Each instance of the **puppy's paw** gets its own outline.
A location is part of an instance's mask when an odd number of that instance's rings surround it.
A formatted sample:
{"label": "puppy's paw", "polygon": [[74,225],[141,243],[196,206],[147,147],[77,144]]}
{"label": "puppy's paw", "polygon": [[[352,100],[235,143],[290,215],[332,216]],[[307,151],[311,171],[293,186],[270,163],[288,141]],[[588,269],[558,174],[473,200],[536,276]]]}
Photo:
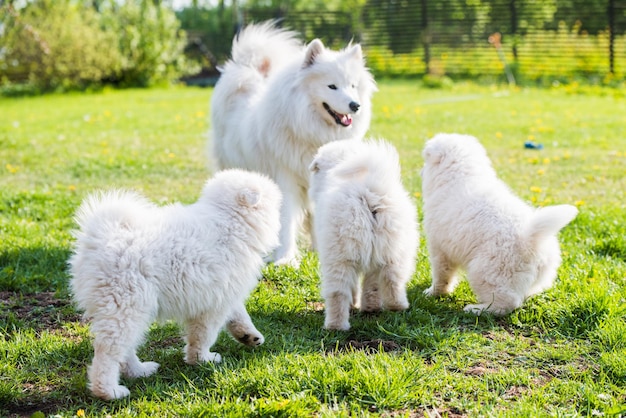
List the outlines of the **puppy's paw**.
{"label": "puppy's paw", "polygon": [[232,320],[227,323],[227,328],[230,334],[239,342],[243,344],[251,347],[255,347],[260,345],[264,343],[264,337],[254,326],[251,322],[243,322],[239,320]]}
{"label": "puppy's paw", "polygon": [[112,387],[101,388],[103,387],[92,387],[92,393],[96,396],[102,399],[109,400],[120,399],[129,396],[130,392],[128,388],[122,385],[116,385]]}
{"label": "puppy's paw", "polygon": [[408,301],[393,301],[395,302],[390,302],[384,306],[386,309],[392,311],[401,311],[405,310],[409,308],[409,304]]}
{"label": "puppy's paw", "polygon": [[194,365],[200,363],[212,362],[213,363],[220,363],[222,359],[221,355],[219,353],[211,352],[209,352],[198,354],[194,356],[190,356],[188,353],[185,357],[185,361],[187,364]]}
{"label": "puppy's paw", "polygon": [[274,260],[274,265],[279,266],[286,266],[291,267],[295,269],[298,269],[300,265],[301,260],[297,257],[295,256],[293,257],[283,257],[275,261]]}
{"label": "puppy's paw", "polygon": [[260,345],[264,343],[264,336],[256,331],[251,333],[246,333],[240,336],[233,335],[239,342],[243,344],[251,347],[255,347]]}
{"label": "puppy's paw", "polygon": [[124,374],[128,377],[133,378],[143,377],[147,377],[153,374],[157,371],[159,367],[159,363],[153,362],[142,362],[132,369],[128,368],[128,367],[124,370]]}
{"label": "puppy's paw", "polygon": [[340,322],[330,321],[326,321],[324,325],[324,328],[328,330],[348,331],[350,329],[350,325],[349,321]]}
{"label": "puppy's paw", "polygon": [[423,294],[429,297],[435,297],[440,295],[441,293],[437,292],[433,285],[423,291]]}

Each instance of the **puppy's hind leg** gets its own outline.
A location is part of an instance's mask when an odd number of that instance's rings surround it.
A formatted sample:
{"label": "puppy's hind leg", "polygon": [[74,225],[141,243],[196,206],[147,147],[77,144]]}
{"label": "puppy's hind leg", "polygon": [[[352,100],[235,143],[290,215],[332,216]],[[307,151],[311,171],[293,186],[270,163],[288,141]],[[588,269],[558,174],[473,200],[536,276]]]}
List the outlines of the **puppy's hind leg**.
{"label": "puppy's hind leg", "polygon": [[255,347],[264,343],[264,337],[255,327],[247,311],[243,302],[238,302],[231,314],[226,325],[229,333],[238,341],[243,344],[253,347]]}
{"label": "puppy's hind leg", "polygon": [[[149,362],[141,363],[135,354],[135,350],[144,338],[144,334],[152,320],[151,307],[145,304],[141,305],[127,294],[122,297],[111,297],[111,303],[104,305],[105,310],[109,311],[111,306],[116,306],[115,314],[110,316],[110,312],[93,314],[91,329],[94,336],[94,357],[91,365],[88,370],[89,388],[95,396],[108,400],[121,398],[130,395],[128,388],[119,384],[120,372],[130,377],[145,376],[153,373],[159,367],[158,363]],[[137,310],[138,306],[143,306],[142,311]]]}
{"label": "puppy's hind leg", "polygon": [[385,309],[396,311],[406,310],[409,306],[406,291],[406,280],[402,278],[396,268],[392,265],[388,265],[381,269],[381,287],[383,304]]}
{"label": "puppy's hind leg", "polygon": [[381,293],[381,277],[382,269],[378,268],[366,273],[364,277],[361,295],[361,300],[360,309],[365,312],[376,312],[382,310],[383,304]]}
{"label": "puppy's hind leg", "polygon": [[350,306],[354,304],[353,293],[354,286],[357,286],[359,278],[358,273],[354,267],[345,265],[326,267],[322,264],[323,269],[322,276],[322,295],[325,300],[326,305],[325,310],[325,321],[324,326],[326,329],[341,330],[350,330],[349,318],[350,312]]}
{"label": "puppy's hind leg", "polygon": [[437,296],[450,293],[455,289],[458,284],[458,277],[456,273],[458,266],[453,264],[442,252],[431,250],[430,253],[430,257],[432,276],[432,283],[430,287],[423,291],[426,296]]}
{"label": "puppy's hind leg", "polygon": [[221,362],[221,358],[220,354],[210,351],[210,349],[215,342],[221,328],[226,320],[226,316],[213,312],[206,312],[195,317],[188,319],[186,323],[187,336],[186,339],[187,343],[185,349],[186,350],[185,361],[189,364],[195,364],[203,362],[212,362],[217,363]]}

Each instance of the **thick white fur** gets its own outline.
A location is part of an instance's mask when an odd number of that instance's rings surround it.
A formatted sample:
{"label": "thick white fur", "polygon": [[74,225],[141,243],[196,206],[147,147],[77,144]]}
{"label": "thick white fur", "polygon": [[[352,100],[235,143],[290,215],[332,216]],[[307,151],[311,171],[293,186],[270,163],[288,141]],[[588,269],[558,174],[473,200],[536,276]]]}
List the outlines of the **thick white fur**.
{"label": "thick white fur", "polygon": [[274,249],[278,243],[280,192],[277,186],[265,176],[240,170],[227,170],[218,173],[207,182],[198,201],[186,207],[180,204],[158,207],[134,192],[116,190],[94,194],[86,198],[75,216],[78,224],[74,253],[69,261],[72,276],[71,287],[76,302],[91,321],[91,330],[94,335],[94,357],[88,373],[92,394],[105,399],[114,399],[129,395],[129,389],[119,384],[120,372],[129,377],[150,376],[160,366],[154,362],[140,362],[135,350],[143,341],[145,332],[154,320],[176,319],[186,327],[186,363],[221,361],[220,355],[210,351],[222,326],[231,318],[251,324],[244,307],[245,299],[256,285],[263,263],[263,256]]}
{"label": "thick white fur", "polygon": [[[265,173],[277,182],[285,198],[281,211],[280,245],[271,259],[278,264],[298,265],[297,234],[309,209],[307,193],[309,177],[307,169],[317,149],[325,143],[352,138],[362,138],[369,127],[371,115],[371,97],[376,88],[373,78],[365,67],[360,45],[351,45],[340,51],[327,50],[320,40],[315,40],[305,47],[297,40],[294,32],[275,28],[271,22],[248,26],[233,40],[232,59],[223,66],[221,76],[214,90],[211,103],[212,137],[212,150],[217,168],[243,168]],[[324,107],[324,103],[343,115],[344,121],[352,120],[348,127],[338,124]],[[360,105],[357,112],[349,107],[351,103]]]}
{"label": "thick white fur", "polygon": [[[362,311],[377,311],[382,309],[403,310],[409,306],[406,294],[406,285],[414,271],[419,238],[416,207],[402,185],[399,159],[395,148],[384,141],[348,140],[330,143],[320,148],[311,165],[311,185],[309,192],[314,205],[314,229],[319,256],[322,283],[321,291],[326,303],[325,328],[343,330],[350,329],[349,318],[350,306],[359,306]],[[360,284],[363,275],[362,291]]]}
{"label": "thick white fur", "polygon": [[423,293],[433,296],[450,293],[458,283],[457,270],[460,266],[466,269],[469,283],[476,295],[479,304],[466,305],[465,311],[477,314],[487,311],[499,315],[506,314],[520,307],[526,298],[550,288],[553,284],[561,259],[557,233],[577,216],[577,208],[568,204],[535,209],[516,197],[506,185],[498,179],[484,148],[475,137],[457,134],[439,134],[427,142],[423,151],[425,164],[422,171],[424,211],[424,226],[432,269],[432,285]]}

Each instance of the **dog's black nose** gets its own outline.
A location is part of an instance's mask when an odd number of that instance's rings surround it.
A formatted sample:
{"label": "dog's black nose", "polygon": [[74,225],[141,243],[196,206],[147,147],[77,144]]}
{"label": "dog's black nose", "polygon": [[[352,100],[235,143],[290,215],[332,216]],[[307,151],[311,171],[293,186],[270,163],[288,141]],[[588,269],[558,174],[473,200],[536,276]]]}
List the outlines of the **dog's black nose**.
{"label": "dog's black nose", "polygon": [[359,110],[360,106],[360,104],[356,102],[353,101],[349,103],[349,105],[350,109],[355,112]]}

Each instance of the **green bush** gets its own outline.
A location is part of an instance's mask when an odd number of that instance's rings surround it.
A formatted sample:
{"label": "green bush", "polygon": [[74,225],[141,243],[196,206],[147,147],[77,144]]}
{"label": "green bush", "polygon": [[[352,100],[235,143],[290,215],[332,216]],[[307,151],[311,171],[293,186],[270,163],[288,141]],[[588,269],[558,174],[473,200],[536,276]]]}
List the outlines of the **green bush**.
{"label": "green bush", "polygon": [[0,8],[0,36],[0,85],[5,94],[35,93],[44,91],[84,89],[107,83],[120,86],[148,86],[174,80],[196,69],[185,60],[184,51],[186,39],[174,12],[163,5],[156,6],[153,1],[126,2],[121,4],[113,0],[100,2],[98,10],[81,2],[69,0],[34,0],[21,9],[8,5]]}
{"label": "green bush", "polygon": [[114,32],[104,30],[99,24],[99,18],[95,10],[83,7],[66,0],[35,0],[22,10],[15,10],[5,6],[2,10],[2,21],[5,33],[0,38],[0,70],[2,84],[26,84],[37,90],[73,89],[80,88],[99,83],[113,72],[119,64],[120,59]]}
{"label": "green bush", "polygon": [[126,2],[120,7],[116,1],[111,0],[101,12],[103,26],[112,32],[117,34],[119,54],[121,58],[120,68],[111,76],[114,82],[122,86],[137,86],[144,87],[167,82],[198,70],[185,59],[184,51],[187,41],[185,34],[180,29],[180,23],[173,11],[161,4],[157,6],[151,0],[143,0],[139,2]]}

